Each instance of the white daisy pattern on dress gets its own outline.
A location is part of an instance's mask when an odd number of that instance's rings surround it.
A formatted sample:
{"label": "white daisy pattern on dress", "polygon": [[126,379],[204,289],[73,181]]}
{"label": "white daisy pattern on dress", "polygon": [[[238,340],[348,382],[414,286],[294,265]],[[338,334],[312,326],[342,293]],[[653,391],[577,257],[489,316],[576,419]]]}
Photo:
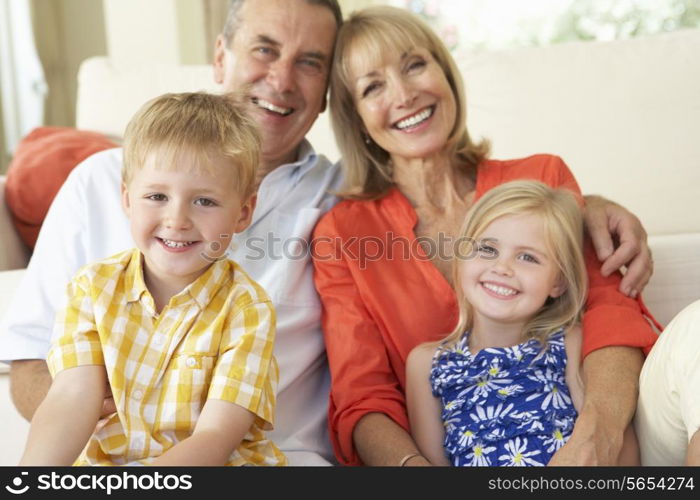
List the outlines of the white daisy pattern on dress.
{"label": "white daisy pattern on dress", "polygon": [[502,399],[507,399],[508,397],[517,395],[523,392],[523,385],[512,385],[502,388],[497,391],[498,396],[504,398]]}
{"label": "white daisy pattern on dress", "polygon": [[500,456],[498,460],[502,461],[504,465],[515,466],[543,466],[544,464],[534,459],[533,457],[541,454],[543,452],[539,449],[528,451],[528,439],[517,437],[515,439],[507,442],[504,446],[507,454]]}
{"label": "white daisy pattern on dress", "polygon": [[452,464],[458,466],[545,466],[556,451],[569,439],[577,416],[565,380],[566,357],[562,329],[552,335],[544,347],[533,339],[513,347],[484,349],[473,357],[468,348],[468,332],[453,346],[442,346],[435,354],[430,376],[433,394],[442,401],[442,419],[445,426],[445,450]]}
{"label": "white daisy pattern on dress", "polygon": [[546,448],[547,453],[552,454],[561,448],[565,444],[566,440],[560,428],[556,428],[552,433],[547,439],[543,440],[543,444]]}
{"label": "white daisy pattern on dress", "polygon": [[505,405],[500,403],[496,406],[488,406],[485,408],[482,406],[476,406],[476,412],[469,415],[474,422],[480,423],[484,423],[490,427],[492,421],[501,419],[503,415],[506,415],[510,413],[514,406],[513,404]]}
{"label": "white daisy pattern on dress", "polygon": [[470,430],[462,426],[461,431],[461,435],[458,443],[461,448],[466,448],[471,446],[474,442],[475,438],[475,434]]}
{"label": "white daisy pattern on dress", "polygon": [[[465,398],[473,391],[473,397],[480,397],[486,395],[492,391],[498,391],[503,386],[507,386],[512,384],[512,379],[507,378],[508,373],[502,370],[500,360],[496,359],[489,366],[487,370],[476,378],[475,383],[468,385],[462,392],[458,394],[458,398]],[[489,348],[484,351],[489,354]],[[493,354],[492,350],[490,353]]]}
{"label": "white daisy pattern on dress", "polygon": [[466,462],[462,464],[457,464],[455,465],[476,466],[492,466],[489,456],[497,449],[493,446],[484,446],[483,443],[477,443],[466,456]]}

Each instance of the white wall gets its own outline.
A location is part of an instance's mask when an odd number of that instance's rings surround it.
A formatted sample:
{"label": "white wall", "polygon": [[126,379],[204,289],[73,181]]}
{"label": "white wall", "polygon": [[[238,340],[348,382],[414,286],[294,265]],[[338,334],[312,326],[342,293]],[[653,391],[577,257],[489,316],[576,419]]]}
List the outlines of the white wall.
{"label": "white wall", "polygon": [[169,64],[206,64],[207,46],[205,38],[204,3],[190,0],[103,0],[108,54],[115,64],[121,66],[138,65],[150,62],[159,62]]}
{"label": "white wall", "polygon": [[177,19],[175,2],[171,0],[104,0],[104,12],[108,55],[119,65],[139,64],[145,61],[161,61],[165,63],[180,63]]}

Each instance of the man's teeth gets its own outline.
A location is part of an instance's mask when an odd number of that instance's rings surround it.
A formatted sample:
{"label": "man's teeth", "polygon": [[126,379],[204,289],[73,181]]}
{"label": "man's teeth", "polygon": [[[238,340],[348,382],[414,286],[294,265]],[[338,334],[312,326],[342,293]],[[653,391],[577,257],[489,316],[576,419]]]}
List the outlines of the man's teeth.
{"label": "man's teeth", "polygon": [[433,114],[434,108],[432,106],[417,114],[403,120],[399,121],[395,126],[399,129],[403,129],[414,126],[426,120]]}
{"label": "man's teeth", "polygon": [[516,290],[509,288],[486,283],[482,285],[487,289],[494,292],[499,295],[506,296],[510,296],[514,295],[518,292]]}
{"label": "man's teeth", "polygon": [[263,99],[258,98],[254,98],[253,101],[257,106],[262,108],[285,116],[291,113],[294,110],[291,108],[285,108],[277,106]]}
{"label": "man's teeth", "polygon": [[195,242],[179,242],[171,240],[163,239],[162,238],[163,243],[168,247],[173,248],[181,248],[192,245]]}

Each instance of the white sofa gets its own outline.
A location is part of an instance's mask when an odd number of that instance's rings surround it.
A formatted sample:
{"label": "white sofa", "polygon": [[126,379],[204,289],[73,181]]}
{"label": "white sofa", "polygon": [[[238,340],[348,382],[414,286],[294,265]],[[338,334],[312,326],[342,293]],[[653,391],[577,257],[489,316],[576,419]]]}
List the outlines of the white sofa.
{"label": "white sofa", "polygon": [[[616,200],[638,214],[648,230],[655,263],[655,273],[644,294],[649,308],[664,325],[687,304],[700,298],[700,91],[700,29],[628,41],[575,43],[542,48],[461,54],[458,60],[467,88],[469,126],[474,135],[492,138],[495,158],[512,158],[540,152],[553,152],[565,158],[586,193],[597,193]],[[112,136],[120,136],[128,119],[145,100],[165,92],[203,89],[216,90],[209,66],[168,66],[115,68],[106,57],[85,60],[80,72],[77,116],[78,128],[100,131]],[[13,410],[6,391],[7,375],[0,373],[0,443],[0,464],[15,463],[27,428]],[[0,203],[0,269],[23,268],[28,257],[9,223],[4,203]],[[317,150],[336,160],[338,156],[326,114],[321,115],[309,137]],[[0,313],[21,275],[22,270],[0,272]]]}

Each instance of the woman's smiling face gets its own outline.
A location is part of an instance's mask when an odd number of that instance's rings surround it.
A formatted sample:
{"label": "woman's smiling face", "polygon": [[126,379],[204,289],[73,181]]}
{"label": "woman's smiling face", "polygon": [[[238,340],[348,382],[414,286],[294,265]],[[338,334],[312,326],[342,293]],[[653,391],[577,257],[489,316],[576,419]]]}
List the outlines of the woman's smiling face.
{"label": "woman's smiling face", "polygon": [[363,122],[365,130],[372,140],[394,158],[425,158],[442,152],[455,125],[457,113],[455,97],[443,70],[428,50],[418,47],[403,53],[389,52],[377,63],[367,63],[378,59],[365,54],[348,52],[351,58],[349,67],[350,79],[357,110]]}

